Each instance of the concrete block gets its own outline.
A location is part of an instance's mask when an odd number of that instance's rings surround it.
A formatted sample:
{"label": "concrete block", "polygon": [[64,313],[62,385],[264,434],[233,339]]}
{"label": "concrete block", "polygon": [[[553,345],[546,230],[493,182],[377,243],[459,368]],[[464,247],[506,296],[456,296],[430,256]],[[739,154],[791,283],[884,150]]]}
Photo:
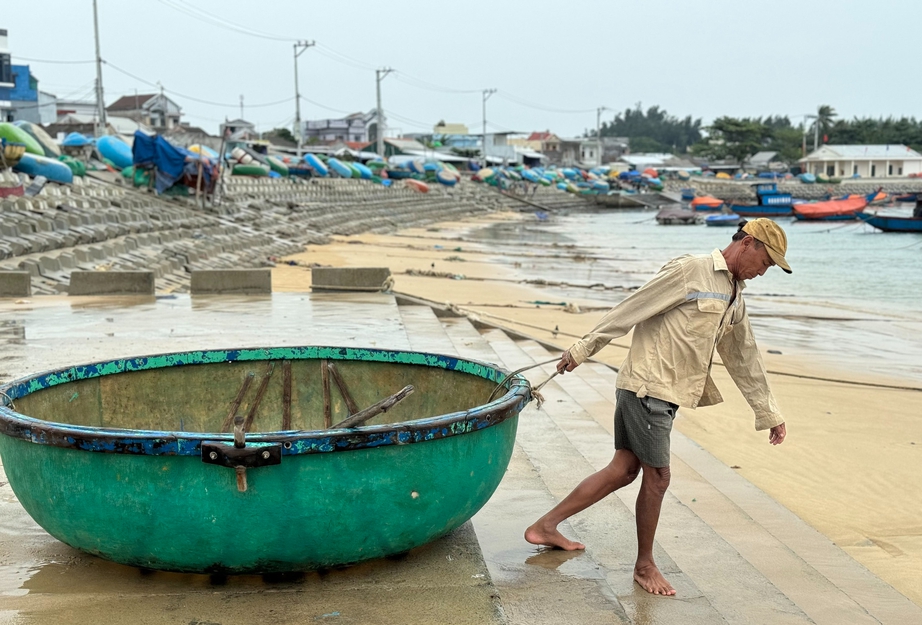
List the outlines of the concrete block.
{"label": "concrete block", "polygon": [[38,259],[40,264],[42,268],[42,273],[51,272],[56,272],[61,270],[61,265],[58,259],[51,257],[47,256],[43,256]]}
{"label": "concrete block", "polygon": [[0,271],[0,298],[5,297],[28,297],[32,295],[31,286],[31,274],[27,271]]}
{"label": "concrete block", "polygon": [[230,270],[226,269],[210,270],[192,270],[191,275],[191,294],[271,294],[271,271],[267,267],[259,269],[242,269]]}
{"label": "concrete block", "polygon": [[70,275],[70,285],[67,293],[72,296],[91,295],[148,295],[153,296],[155,292],[154,273],[150,271],[73,271]]}
{"label": "concrete block", "polygon": [[19,268],[23,270],[27,273],[34,277],[41,277],[41,267],[38,262],[31,259],[25,259],[19,263]]}
{"label": "concrete block", "polygon": [[349,291],[382,291],[390,288],[392,280],[389,268],[385,267],[339,268],[316,267],[312,270],[312,290],[334,291],[338,290]]}

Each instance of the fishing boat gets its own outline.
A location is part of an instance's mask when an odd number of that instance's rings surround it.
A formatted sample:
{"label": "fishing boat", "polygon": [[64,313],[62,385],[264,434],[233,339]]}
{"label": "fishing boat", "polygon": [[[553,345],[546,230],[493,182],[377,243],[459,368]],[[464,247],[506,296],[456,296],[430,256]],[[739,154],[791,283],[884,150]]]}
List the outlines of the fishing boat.
{"label": "fishing boat", "polygon": [[724,202],[718,198],[710,196],[704,196],[700,197],[697,197],[691,200],[690,204],[693,209],[697,211],[713,211],[718,210],[723,206]]}
{"label": "fishing boat", "polygon": [[776,183],[756,183],[754,187],[757,199],[756,204],[741,204],[731,203],[728,208],[734,213],[746,217],[770,217],[789,216],[793,214],[792,196],[788,193],[783,193],[778,190]]}
{"label": "fishing boat", "polygon": [[692,225],[698,223],[698,215],[695,211],[683,208],[677,205],[662,208],[655,216],[657,223],[661,225]]}
{"label": "fishing boat", "polygon": [[877,195],[876,191],[866,196],[858,196],[841,199],[794,205],[793,210],[796,219],[811,221],[819,220],[828,221],[851,220],[857,219],[857,214],[863,210],[868,205],[869,199]]}
{"label": "fishing boat", "polygon": [[721,214],[709,215],[705,217],[704,222],[706,226],[719,227],[736,227],[739,223],[741,219],[740,215],[730,213],[728,214]]}
{"label": "fishing boat", "polygon": [[[264,573],[314,570],[402,553],[436,539],[465,523],[486,503],[502,479],[512,453],[519,412],[532,399],[529,382],[494,365],[430,353],[339,347],[279,347],[183,352],[85,364],[33,375],[0,386],[0,454],[9,483],[23,507],[45,531],[74,548],[123,564],[151,569],[201,573]],[[362,424],[371,414],[374,425]]]}
{"label": "fishing boat", "polygon": [[859,219],[864,221],[875,228],[885,232],[913,232],[922,233],[922,217],[908,217],[881,215],[874,213],[866,213],[862,212],[857,215]]}

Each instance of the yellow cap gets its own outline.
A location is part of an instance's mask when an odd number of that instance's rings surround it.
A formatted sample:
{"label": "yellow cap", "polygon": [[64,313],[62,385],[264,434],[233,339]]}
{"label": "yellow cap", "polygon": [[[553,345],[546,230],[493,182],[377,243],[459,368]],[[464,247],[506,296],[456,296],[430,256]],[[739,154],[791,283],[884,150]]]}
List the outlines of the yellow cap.
{"label": "yellow cap", "polygon": [[785,233],[779,225],[770,219],[764,218],[759,218],[747,222],[741,229],[763,244],[772,260],[787,273],[793,273],[784,256],[787,248],[787,241]]}

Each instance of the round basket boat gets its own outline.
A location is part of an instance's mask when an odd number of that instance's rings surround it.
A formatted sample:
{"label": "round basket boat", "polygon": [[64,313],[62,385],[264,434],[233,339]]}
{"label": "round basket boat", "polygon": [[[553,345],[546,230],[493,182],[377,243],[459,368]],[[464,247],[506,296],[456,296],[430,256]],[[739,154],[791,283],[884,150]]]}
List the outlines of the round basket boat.
{"label": "round basket boat", "polygon": [[[47,532],[70,546],[120,563],[153,569],[205,573],[260,573],[306,571],[397,554],[426,543],[460,526],[478,511],[497,488],[512,454],[518,414],[531,398],[530,387],[522,376],[512,376],[492,398],[507,372],[494,365],[427,353],[336,347],[289,347],[172,353],[76,366],[19,379],[0,387],[0,453],[10,484],[24,508]],[[352,425],[377,409],[379,413],[364,425]]]}

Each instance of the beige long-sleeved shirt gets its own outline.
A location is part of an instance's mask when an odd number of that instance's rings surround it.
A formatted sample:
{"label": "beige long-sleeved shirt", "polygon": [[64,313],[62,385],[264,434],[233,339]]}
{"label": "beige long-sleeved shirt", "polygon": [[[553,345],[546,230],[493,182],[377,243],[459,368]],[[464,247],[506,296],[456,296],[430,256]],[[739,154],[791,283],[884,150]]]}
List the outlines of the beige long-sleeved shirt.
{"label": "beige long-sleeved shirt", "polygon": [[640,397],[651,396],[690,408],[717,404],[723,400],[710,375],[715,347],[734,381],[754,411],[756,430],[768,429],[785,421],[769,388],[764,364],[755,342],[741,292],[745,285],[742,281],[737,282],[736,296],[733,302],[733,278],[719,249],[708,255],[685,255],[668,262],[650,281],[608,312],[594,329],[571,347],[569,352],[574,362],[581,363],[612,341],[634,329],[631,347],[619,373],[617,386],[634,392]]}

